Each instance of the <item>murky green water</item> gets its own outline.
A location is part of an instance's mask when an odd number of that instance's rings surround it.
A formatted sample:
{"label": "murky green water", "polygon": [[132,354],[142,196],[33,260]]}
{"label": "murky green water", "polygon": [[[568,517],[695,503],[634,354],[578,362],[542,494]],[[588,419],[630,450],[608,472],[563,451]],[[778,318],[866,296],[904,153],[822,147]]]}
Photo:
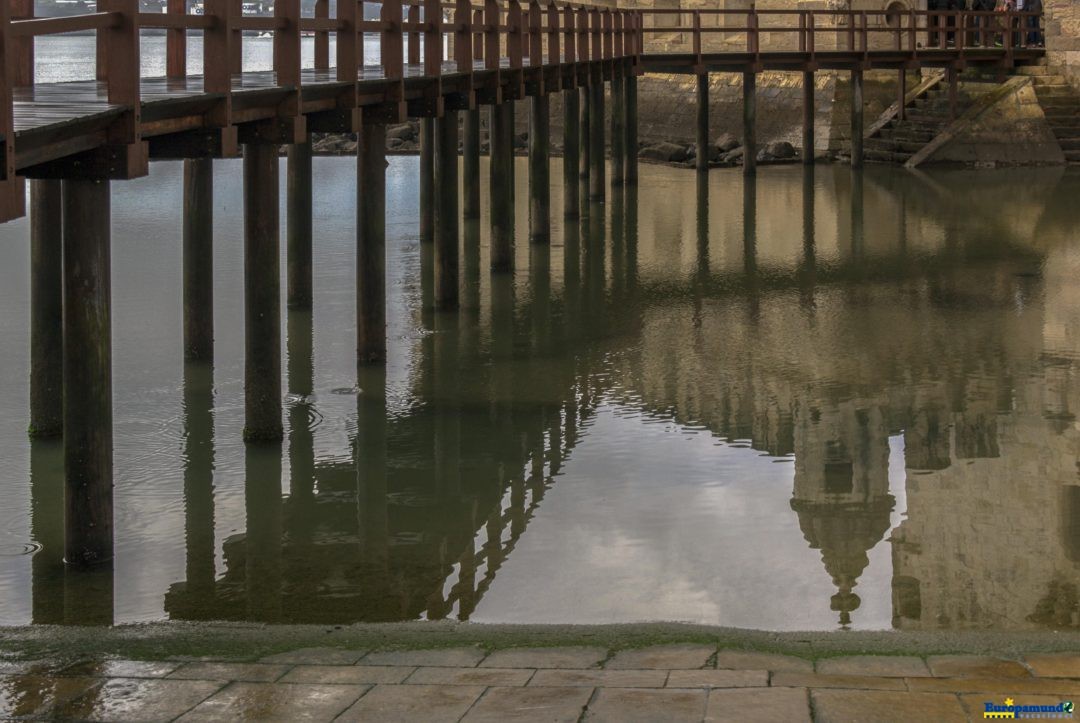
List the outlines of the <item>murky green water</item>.
{"label": "murky green water", "polygon": [[316,160],[316,298],[314,314],[285,314],[286,442],[279,447],[246,448],[241,440],[243,346],[240,163],[217,163],[215,288],[217,339],[215,367],[184,366],[180,347],[180,165],[154,163],[150,178],[114,185],[114,339],[116,559],[112,573],[65,574],[62,564],[61,464],[58,445],[28,442],[28,231],[24,221],[0,228],[0,624],[219,619],[337,623],[446,617],[488,622],[589,622],[673,620],[773,629],[1025,629],[1078,627],[1077,581],[1080,570],[1080,379],[1080,176],[1060,170],[914,173],[875,167],[854,178],[847,167],[763,168],[753,189],[735,171],[714,171],[705,190],[692,172],[643,166],[641,185],[567,228],[556,164],[551,248],[528,246],[525,162],[519,158],[517,274],[494,278],[488,274],[486,226],[479,225],[480,257],[465,255],[465,308],[451,316],[425,312],[427,252],[417,241],[416,158],[393,158],[388,170],[389,362],[384,372],[354,370],[354,161]]}

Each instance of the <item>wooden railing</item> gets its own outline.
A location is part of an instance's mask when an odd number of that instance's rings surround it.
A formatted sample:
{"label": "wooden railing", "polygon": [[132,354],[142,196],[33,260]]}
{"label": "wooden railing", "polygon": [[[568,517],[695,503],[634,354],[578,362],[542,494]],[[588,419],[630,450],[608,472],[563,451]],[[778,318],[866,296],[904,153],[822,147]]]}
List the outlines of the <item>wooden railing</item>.
{"label": "wooden railing", "polygon": [[755,56],[771,52],[795,52],[809,54],[811,60],[820,52],[868,53],[872,51],[902,51],[914,57],[936,51],[949,51],[961,60],[975,48],[998,48],[1007,59],[1014,50],[1029,47],[1033,38],[1043,38],[1042,14],[1031,12],[921,11],[778,10],[745,10],[700,9],[696,10],[670,9],[649,10],[641,13],[642,53],[684,53],[700,58],[706,54],[743,53]]}

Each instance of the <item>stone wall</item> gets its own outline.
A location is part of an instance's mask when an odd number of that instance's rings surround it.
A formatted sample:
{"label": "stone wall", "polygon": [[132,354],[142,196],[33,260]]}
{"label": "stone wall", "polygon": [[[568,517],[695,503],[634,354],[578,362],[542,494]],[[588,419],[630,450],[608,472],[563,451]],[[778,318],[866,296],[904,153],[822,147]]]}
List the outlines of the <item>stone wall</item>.
{"label": "stone wall", "polygon": [[1050,65],[1061,66],[1065,69],[1065,73],[1074,86],[1080,87],[1080,4],[1073,0],[1044,0],[1044,22],[1046,29],[1046,38],[1047,58]]}
{"label": "stone wall", "polygon": [[[681,74],[647,74],[638,79],[638,134],[640,142],[668,141],[692,144],[696,136],[696,76]],[[798,147],[802,145],[802,73],[766,72],[759,74],[757,84],[757,135],[759,146],[781,139]],[[816,148],[819,154],[848,148],[850,140],[850,84],[847,73],[823,71],[816,74],[815,114]],[[726,133],[742,137],[742,75],[737,73],[712,73],[710,77],[710,139]],[[893,101],[896,95],[896,73],[887,71],[869,71],[864,74],[865,125],[869,126]],[[561,93],[551,96],[551,128],[555,145],[561,147],[564,121]],[[518,103],[516,126],[520,134],[528,131],[528,114],[524,103]],[[605,109],[610,113],[610,99]]]}
{"label": "stone wall", "polygon": [[1062,165],[1065,160],[1060,146],[1044,115],[1030,78],[1018,77],[989,93],[983,102],[979,102],[960,118],[956,125],[942,134],[942,144],[930,152],[924,163],[958,163],[988,165]]}

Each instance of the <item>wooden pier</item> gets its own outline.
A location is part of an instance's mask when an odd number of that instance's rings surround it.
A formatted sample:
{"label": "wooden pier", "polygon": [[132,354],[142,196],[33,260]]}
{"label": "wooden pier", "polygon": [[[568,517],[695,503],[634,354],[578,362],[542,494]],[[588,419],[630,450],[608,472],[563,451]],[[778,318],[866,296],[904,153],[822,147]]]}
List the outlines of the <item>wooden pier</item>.
{"label": "wooden pier", "polygon": [[[244,15],[237,0],[206,0],[204,15],[186,14],[183,1],[170,0],[167,14],[139,13],[137,0],[100,0],[97,13],[37,19],[26,1],[8,4],[0,21],[0,137],[4,160],[0,177],[0,223],[23,215],[30,178],[33,256],[32,435],[64,435],[67,489],[66,546],[68,563],[95,564],[112,558],[111,360],[109,182],[146,176],[151,159],[184,159],[184,350],[189,361],[212,360],[212,159],[244,155],[245,321],[245,438],[252,443],[279,441],[282,437],[278,190],[279,148],[287,146],[287,304],[305,310],[313,304],[311,132],[357,133],[357,365],[385,362],[385,127],[411,117],[422,118],[421,239],[434,242],[437,274],[432,304],[443,310],[458,308],[460,219],[479,217],[480,106],[489,106],[491,271],[504,272],[513,268],[513,144],[515,104],[526,105],[530,123],[529,239],[539,249],[550,239],[549,97],[560,92],[565,97],[565,215],[582,213],[579,189],[593,202],[603,202],[609,188],[637,181],[637,77],[650,71],[699,75],[698,143],[708,142],[708,73],[742,73],[744,84],[744,173],[755,173],[756,75],[766,70],[802,72],[806,99],[805,159],[813,162],[813,75],[818,69],[850,72],[858,99],[864,70],[895,69],[903,93],[905,72],[925,67],[945,68],[954,91],[959,71],[973,65],[1004,70],[1042,58],[1043,50],[1024,43],[1032,13],[703,10],[639,10],[534,0],[382,1],[379,20],[364,20],[362,2],[340,2],[332,19],[327,0],[317,0],[313,17],[301,17],[299,0],[277,0],[272,18]],[[96,80],[35,84],[34,37],[81,31],[96,33]],[[166,78],[139,77],[141,31],[166,32]],[[273,33],[273,70],[243,72],[241,60],[245,32]],[[187,73],[187,33],[202,32],[204,74]],[[314,34],[314,68],[301,67],[301,33]],[[464,118],[463,198],[458,190],[459,118]],[[378,36],[379,65],[364,65],[365,44]],[[852,142],[852,166],[861,164],[861,137]],[[855,103],[851,127],[862,128],[862,106]],[[330,63],[330,36],[336,41],[335,64]]]}

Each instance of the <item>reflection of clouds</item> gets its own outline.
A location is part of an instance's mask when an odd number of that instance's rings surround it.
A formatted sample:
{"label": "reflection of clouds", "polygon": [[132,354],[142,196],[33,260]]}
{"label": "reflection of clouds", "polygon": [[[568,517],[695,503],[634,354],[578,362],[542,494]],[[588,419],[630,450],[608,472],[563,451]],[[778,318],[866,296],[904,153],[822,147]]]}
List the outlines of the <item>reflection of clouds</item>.
{"label": "reflection of clouds", "polygon": [[[835,591],[821,564],[820,553],[807,547],[790,507],[793,467],[751,450],[718,445],[710,434],[689,435],[602,408],[585,440],[576,450],[471,619],[478,622],[571,622],[594,623],[669,620],[776,629],[834,629],[836,615],[829,610],[829,598]],[[890,620],[888,553],[871,555],[871,563],[857,589],[865,604],[854,616],[857,627],[887,628]],[[631,439],[644,454],[609,457],[609,449]]]}

